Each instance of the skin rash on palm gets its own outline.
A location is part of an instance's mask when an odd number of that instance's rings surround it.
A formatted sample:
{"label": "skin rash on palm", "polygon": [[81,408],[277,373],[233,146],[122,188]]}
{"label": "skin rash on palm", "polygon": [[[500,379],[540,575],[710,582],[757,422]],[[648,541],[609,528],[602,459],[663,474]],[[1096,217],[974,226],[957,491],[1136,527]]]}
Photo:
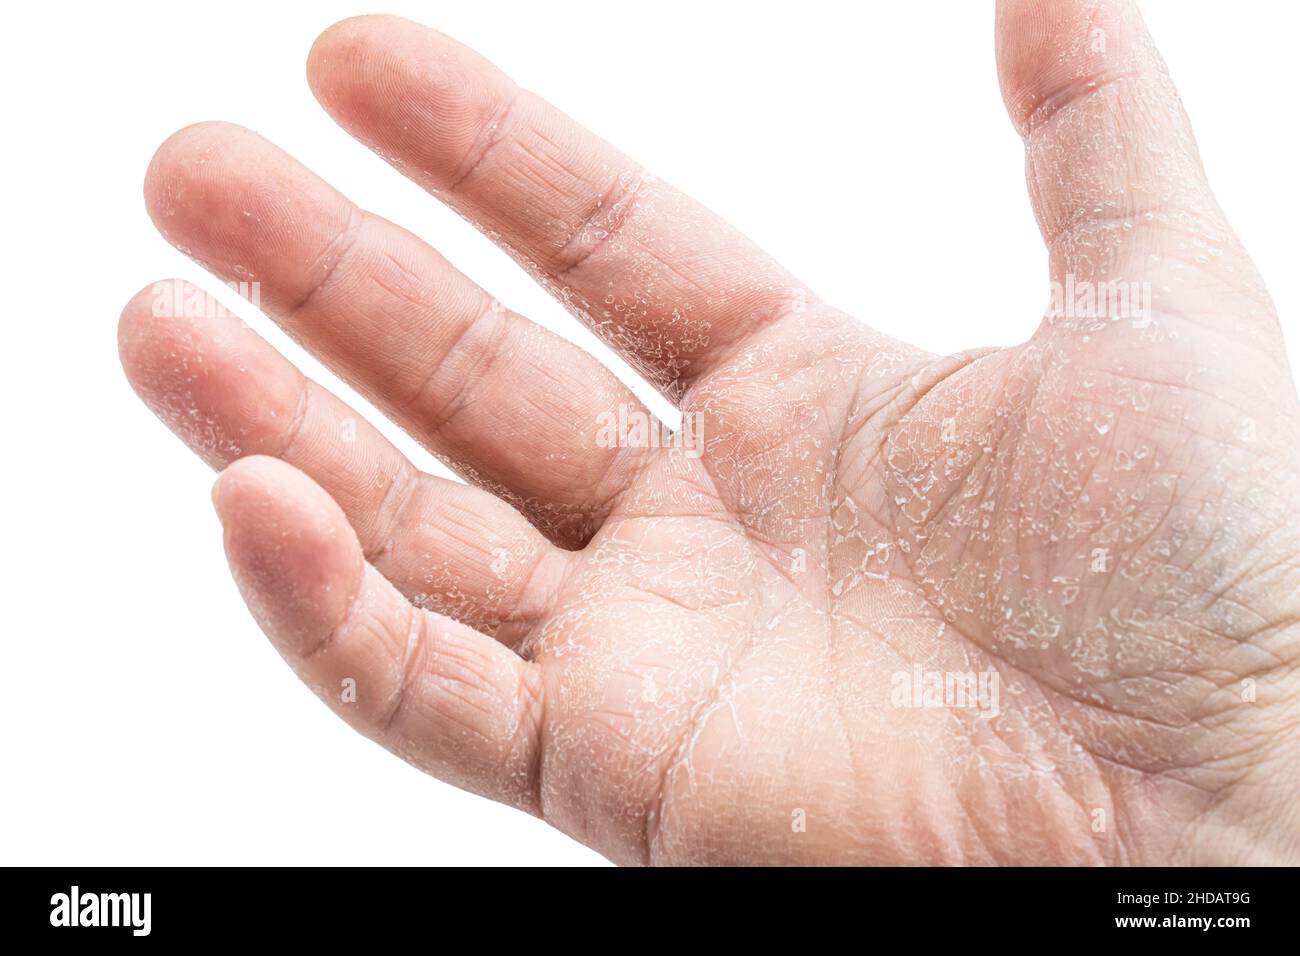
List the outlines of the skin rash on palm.
{"label": "skin rash on palm", "polygon": [[256,618],[296,671],[349,723],[435,776],[537,814],[618,862],[1165,863],[1294,860],[1300,586],[1300,415],[1276,317],[1260,279],[1211,196],[1182,107],[1134,6],[1124,1],[1003,2],[998,5],[998,72],[1012,118],[1025,139],[1030,190],[1049,252],[1054,304],[1028,343],[941,358],[896,342],[828,306],[732,229],[445,36],[396,18],[362,17],[332,27],[312,49],[308,76],[321,103],[350,132],[483,229],[691,417],[690,443],[597,439],[607,422],[649,421],[631,393],[595,360],[491,299],[410,233],[359,209],[269,143],[240,127],[209,123],[179,131],[155,155],[145,187],[150,212],[165,237],[224,280],[256,282],[265,311],[469,482],[424,476],[345,404],[299,374],[252,331],[192,288],[159,307],[162,286],[147,287],[124,311],[119,339],[126,372],[143,399],[222,475],[213,491],[233,571]]}

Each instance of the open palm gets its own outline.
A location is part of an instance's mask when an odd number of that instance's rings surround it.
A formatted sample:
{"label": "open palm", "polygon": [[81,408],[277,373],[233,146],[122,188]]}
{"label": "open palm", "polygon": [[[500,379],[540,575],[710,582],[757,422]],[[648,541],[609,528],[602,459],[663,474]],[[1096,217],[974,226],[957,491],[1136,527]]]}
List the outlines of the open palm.
{"label": "open palm", "polygon": [[1181,862],[1295,858],[1296,664],[1300,656],[1300,416],[1271,301],[1206,186],[1186,117],[1133,5],[1122,0],[1003,0],[998,9],[999,72],[1009,109],[1026,142],[1029,183],[1051,262],[1052,307],[1026,345],[939,358],[880,335],[826,305],[731,229],[447,37],[394,17],[345,20],[318,39],[308,65],[314,93],[342,125],[497,241],[683,410],[683,427],[670,438],[598,361],[499,304],[411,234],[355,206],[262,138],[230,124],[202,124],[174,134],[153,159],[145,188],[150,212],[165,237],[226,281],[246,282],[275,319],[470,483],[419,474],[380,434],[199,291],[177,282],[150,285],[126,307],[119,334],[124,366],[142,398],[221,474],[214,492],[233,571],[258,621],[298,673],[348,722],[435,776],[536,813],[618,862]]}

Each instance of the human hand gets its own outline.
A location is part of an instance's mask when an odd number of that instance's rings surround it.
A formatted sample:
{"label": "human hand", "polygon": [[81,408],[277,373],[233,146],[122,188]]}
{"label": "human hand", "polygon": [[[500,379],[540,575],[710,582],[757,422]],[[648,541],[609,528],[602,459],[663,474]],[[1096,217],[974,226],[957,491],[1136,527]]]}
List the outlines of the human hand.
{"label": "human hand", "polygon": [[332,27],[312,48],[308,77],[319,100],[345,128],[487,232],[684,411],[684,439],[669,449],[607,427],[644,412],[633,394],[591,356],[501,306],[408,232],[358,208],[257,135],[222,123],[186,128],[159,148],[145,183],[150,214],[167,239],[226,281],[256,281],[267,313],[471,484],[423,475],[354,411],[301,374],[242,323],[217,311],[157,308],[175,286],[148,287],[125,308],[119,334],[124,367],[140,396],[221,475],[213,491],[233,572],[257,620],[296,671],[350,724],[435,776],[534,813],[620,863],[1180,863],[1296,860],[1296,664],[1300,656],[1300,415],[1272,303],[1206,184],[1186,117],[1133,5],[1121,0],[1003,0],[997,10],[999,74],[1011,117],[1026,139],[1028,179],[1059,299],[1025,345],[940,358],[880,335],[827,305],[730,228],[448,38],[395,17],[360,17]]}

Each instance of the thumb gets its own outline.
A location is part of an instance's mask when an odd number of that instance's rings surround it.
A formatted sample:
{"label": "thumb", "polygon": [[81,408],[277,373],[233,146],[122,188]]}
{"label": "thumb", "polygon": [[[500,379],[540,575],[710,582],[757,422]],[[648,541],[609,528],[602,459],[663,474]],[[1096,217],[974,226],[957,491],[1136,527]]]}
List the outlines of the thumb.
{"label": "thumb", "polygon": [[1028,183],[1037,220],[1053,258],[1054,273],[1097,274],[1116,264],[1115,258],[1141,238],[1144,252],[1167,238],[1225,232],[1227,228],[1210,191],[1186,113],[1133,0],[999,0],[996,29],[999,78],[1006,106],[1025,142]]}

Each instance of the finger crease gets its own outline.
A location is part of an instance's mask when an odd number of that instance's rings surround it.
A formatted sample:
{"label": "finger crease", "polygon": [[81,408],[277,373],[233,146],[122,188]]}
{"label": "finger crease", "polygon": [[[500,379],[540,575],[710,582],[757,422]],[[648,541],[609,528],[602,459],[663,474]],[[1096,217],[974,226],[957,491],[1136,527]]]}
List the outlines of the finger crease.
{"label": "finger crease", "polygon": [[1023,124],[1022,135],[1025,140],[1029,140],[1063,110],[1079,103],[1106,88],[1121,81],[1142,79],[1144,73],[1138,69],[1123,70],[1108,70],[1072,79],[1056,87],[1041,100],[1028,114]]}
{"label": "finger crease", "polygon": [[363,556],[367,562],[374,564],[391,551],[403,517],[421,482],[422,475],[406,461],[394,476],[375,512],[369,548],[363,548]]}
{"label": "finger crease", "polygon": [[412,607],[398,683],[391,701],[379,722],[379,733],[386,736],[398,719],[409,696],[410,685],[422,650],[427,641],[427,617],[419,610]]}
{"label": "finger crease", "polygon": [[[476,329],[484,322],[498,314],[494,307],[495,301],[485,295],[482,306],[473,318],[462,326],[449,346],[435,362],[416,392],[399,409],[404,413],[410,413],[419,403],[422,397],[435,387],[435,383],[448,362],[473,335]],[[464,404],[462,400],[469,388],[483,378],[484,368],[477,368],[460,377],[460,383],[454,392],[441,402],[425,424],[430,434],[436,434],[444,429]],[[494,354],[499,351],[499,342],[494,339],[483,346],[484,356],[478,365],[490,365]],[[501,327],[502,337],[508,329],[508,324],[503,320]]]}
{"label": "finger crease", "polygon": [[323,265],[323,272],[300,299],[286,311],[286,316],[291,321],[305,309],[312,302],[319,291],[325,287],[336,272],[338,267],[355,245],[366,215],[353,204],[349,211],[349,222],[325,248],[312,265],[313,270]]}
{"label": "finger crease", "polygon": [[288,424],[280,450],[276,457],[288,462],[291,450],[301,433],[307,418],[308,410],[311,400],[312,384],[303,376],[300,380],[299,395],[293,415]]}
{"label": "finger crease", "polygon": [[515,106],[523,94],[522,88],[516,87],[511,96],[495,110],[490,120],[486,123],[468,152],[466,159],[462,164],[463,171],[458,173],[446,188],[448,194],[455,192],[483,163],[496,146],[505,139]]}
{"label": "finger crease", "polygon": [[634,208],[636,199],[649,178],[644,170],[637,170],[634,177],[624,174],[617,176],[574,232],[573,237],[556,253],[556,261],[569,263],[553,273],[553,279],[562,285],[596,253],[620,235]]}

